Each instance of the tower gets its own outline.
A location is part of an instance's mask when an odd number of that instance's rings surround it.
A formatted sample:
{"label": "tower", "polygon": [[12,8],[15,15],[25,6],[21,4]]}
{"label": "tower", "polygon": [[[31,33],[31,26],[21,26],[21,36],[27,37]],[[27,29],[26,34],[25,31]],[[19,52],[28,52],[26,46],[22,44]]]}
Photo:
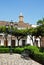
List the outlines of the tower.
{"label": "tower", "polygon": [[24,18],[22,14],[23,13],[20,13],[19,18],[19,22],[23,22],[23,18]]}

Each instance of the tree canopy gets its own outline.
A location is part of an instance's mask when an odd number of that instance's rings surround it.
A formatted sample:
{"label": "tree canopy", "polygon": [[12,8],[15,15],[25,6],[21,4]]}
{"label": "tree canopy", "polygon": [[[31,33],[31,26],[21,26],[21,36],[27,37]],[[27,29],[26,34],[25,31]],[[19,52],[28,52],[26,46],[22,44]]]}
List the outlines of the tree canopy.
{"label": "tree canopy", "polygon": [[0,33],[4,33],[8,35],[8,34],[12,35],[16,37],[18,41],[18,47],[19,45],[19,40],[22,38],[26,37],[28,33],[28,29],[20,29],[20,30],[16,28],[10,27],[6,28],[6,26],[2,26],[1,28],[0,26]]}
{"label": "tree canopy", "polygon": [[39,35],[44,36],[44,17],[42,20],[38,20],[37,23],[37,24],[40,26],[36,27],[37,31],[36,34]]}
{"label": "tree canopy", "polygon": [[42,19],[37,21],[37,24],[40,25],[44,25],[44,18]]}

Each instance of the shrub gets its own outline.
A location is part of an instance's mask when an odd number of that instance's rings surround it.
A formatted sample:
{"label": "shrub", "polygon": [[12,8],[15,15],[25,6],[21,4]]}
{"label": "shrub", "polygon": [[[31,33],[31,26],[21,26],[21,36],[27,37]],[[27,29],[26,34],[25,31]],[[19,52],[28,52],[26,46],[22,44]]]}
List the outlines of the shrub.
{"label": "shrub", "polygon": [[33,56],[34,51],[35,52],[39,52],[39,51],[38,47],[34,46],[25,46],[24,48],[30,51],[31,56]]}
{"label": "shrub", "polygon": [[13,51],[15,53],[22,53],[24,49],[25,48],[16,47],[18,48],[14,48]]}
{"label": "shrub", "polygon": [[8,53],[9,52],[9,48],[0,48],[0,53]]}
{"label": "shrub", "polygon": [[44,53],[38,52],[39,53],[35,52],[34,55],[34,60],[35,60],[43,64],[44,65]]}
{"label": "shrub", "polygon": [[30,57],[35,60],[43,64],[44,65],[44,51],[43,53],[39,51],[39,48],[35,46],[26,46],[25,45],[24,50],[26,49],[30,51]]}
{"label": "shrub", "polygon": [[0,48],[6,48],[6,46],[0,46]]}
{"label": "shrub", "polygon": [[44,47],[41,47],[39,48],[40,52],[44,52]]}

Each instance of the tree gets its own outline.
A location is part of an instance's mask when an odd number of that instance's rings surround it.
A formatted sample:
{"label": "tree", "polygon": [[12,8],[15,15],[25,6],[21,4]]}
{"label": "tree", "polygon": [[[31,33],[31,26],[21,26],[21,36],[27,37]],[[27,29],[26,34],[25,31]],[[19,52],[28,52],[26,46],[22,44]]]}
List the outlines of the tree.
{"label": "tree", "polygon": [[37,34],[43,36],[44,36],[44,17],[42,20],[38,20],[37,23],[39,26],[37,28]]}
{"label": "tree", "polygon": [[44,25],[44,17],[42,20],[38,20],[37,23],[39,25]]}
{"label": "tree", "polygon": [[13,35],[17,38],[18,42],[18,47],[19,45],[19,40],[22,38],[26,37],[27,35],[28,30],[26,28],[25,30],[23,29],[17,30],[19,29],[15,29],[13,32]]}
{"label": "tree", "polygon": [[33,36],[35,31],[35,28],[30,28],[28,32],[29,34]]}
{"label": "tree", "polygon": [[22,38],[26,37],[28,32],[28,29],[21,29],[19,30],[16,28],[11,27],[11,29],[9,26],[7,30],[6,26],[0,26],[0,33],[5,33],[5,38],[7,42],[7,38],[8,34],[14,35],[17,39],[18,41],[18,47],[19,45],[19,40]]}

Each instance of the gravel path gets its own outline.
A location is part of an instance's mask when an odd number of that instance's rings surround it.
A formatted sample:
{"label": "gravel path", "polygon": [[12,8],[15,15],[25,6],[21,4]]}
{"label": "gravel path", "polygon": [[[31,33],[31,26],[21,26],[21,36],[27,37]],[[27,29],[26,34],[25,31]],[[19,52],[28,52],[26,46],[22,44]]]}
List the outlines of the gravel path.
{"label": "gravel path", "polygon": [[13,55],[7,54],[0,54],[0,65],[42,65],[29,58],[27,59],[23,58],[22,59],[20,54],[11,54]]}

